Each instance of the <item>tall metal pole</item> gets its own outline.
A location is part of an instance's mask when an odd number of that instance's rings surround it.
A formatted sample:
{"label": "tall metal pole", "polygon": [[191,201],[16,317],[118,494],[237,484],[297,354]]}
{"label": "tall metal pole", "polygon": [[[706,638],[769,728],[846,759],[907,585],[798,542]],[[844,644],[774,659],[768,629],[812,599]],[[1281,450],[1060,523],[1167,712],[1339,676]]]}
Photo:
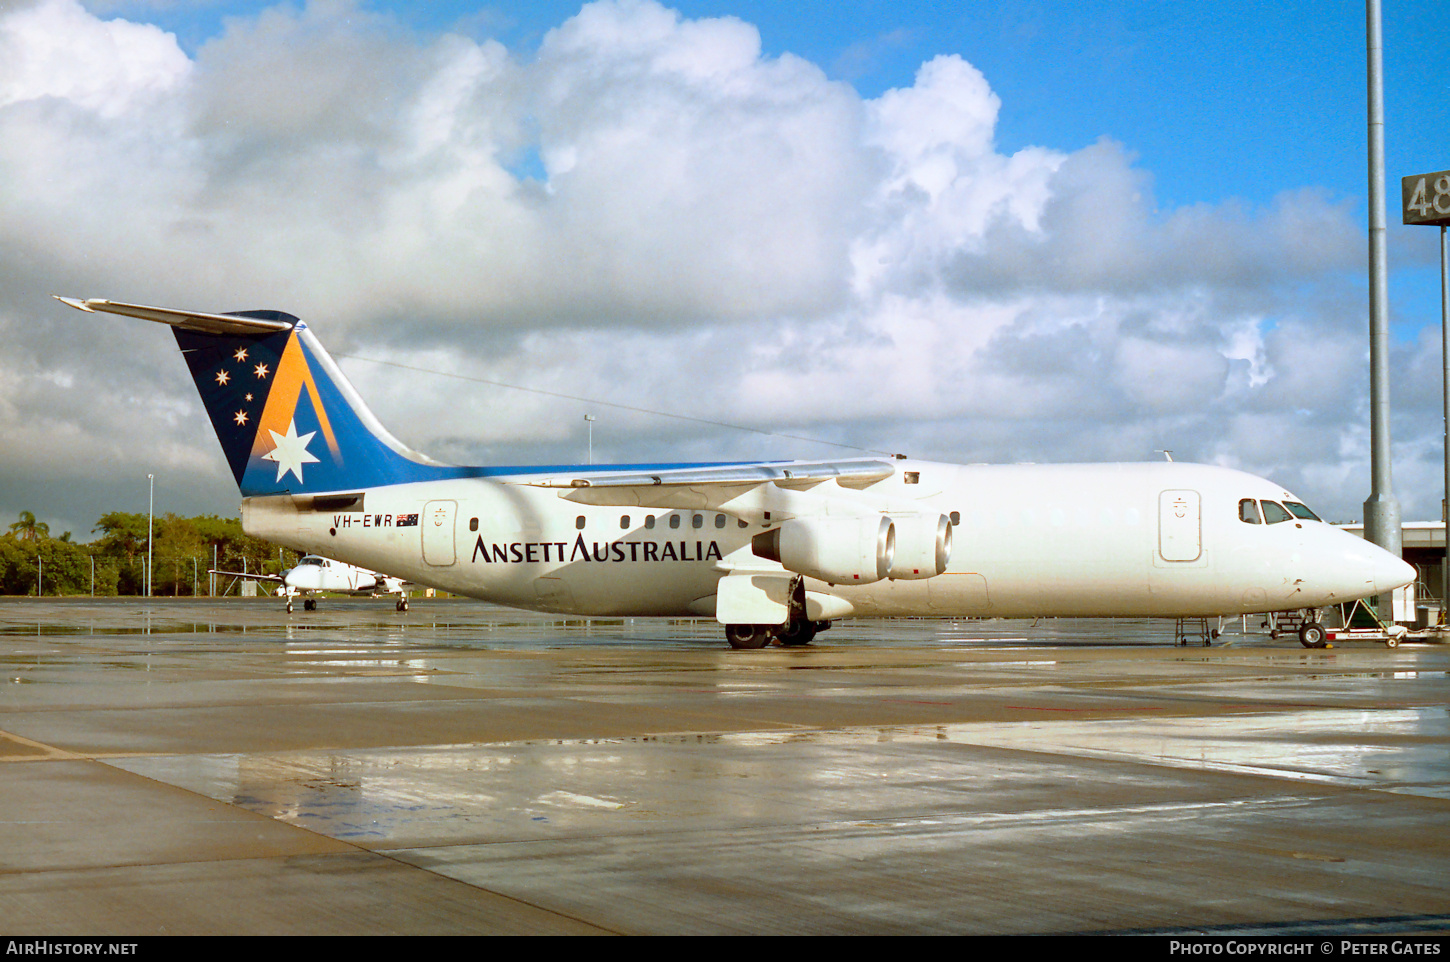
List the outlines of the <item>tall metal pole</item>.
{"label": "tall metal pole", "polygon": [[146,596],[150,598],[152,593],[153,528],[154,508],[154,474],[148,474],[148,480],[150,484],[150,495],[148,507],[148,550],[146,572]]}
{"label": "tall metal pole", "polygon": [[[1442,512],[1450,519],[1450,250],[1447,246],[1447,229],[1443,224],[1440,228],[1440,244],[1442,316],[1443,409],[1445,420],[1444,459],[1445,500]],[[1442,569],[1441,625],[1450,625],[1450,620],[1447,616],[1447,608],[1450,604],[1450,536],[1446,536],[1446,556]],[[1447,533],[1450,533],[1450,520],[1447,521]]]}
{"label": "tall metal pole", "polygon": [[585,414],[584,419],[588,424],[589,439],[588,456],[588,464],[592,466],[592,427],[595,420],[594,416],[590,414]]}
{"label": "tall metal pole", "polygon": [[1393,492],[1390,449],[1389,367],[1386,230],[1384,186],[1383,85],[1381,10],[1380,0],[1366,0],[1367,24],[1369,196],[1369,279],[1371,396],[1370,401],[1372,490],[1364,505],[1365,538],[1398,556],[1402,555],[1401,518],[1399,503]]}

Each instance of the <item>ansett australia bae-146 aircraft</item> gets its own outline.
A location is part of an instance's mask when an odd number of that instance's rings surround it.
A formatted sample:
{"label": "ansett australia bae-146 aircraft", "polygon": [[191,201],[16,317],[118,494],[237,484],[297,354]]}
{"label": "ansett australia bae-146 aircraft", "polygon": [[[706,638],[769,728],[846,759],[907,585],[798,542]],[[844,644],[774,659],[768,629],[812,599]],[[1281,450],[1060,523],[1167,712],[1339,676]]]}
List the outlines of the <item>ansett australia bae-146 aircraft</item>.
{"label": "ansett australia bae-146 aircraft", "polygon": [[1072,465],[958,465],[891,458],[857,460],[592,466],[466,467],[442,464],[404,447],[374,417],[304,321],[277,310],[211,314],[94,300],[60,299],[76,309],[125,315],[171,325],[240,489],[242,526],[250,535],[460,594],[527,609],[595,616],[714,616],[736,648],[805,644],[832,621],[855,616],[1116,616],[1203,617],[1307,609],[1304,644],[1324,644],[1317,608],[1382,593],[1412,582],[1415,570],[1394,555],[1320,521],[1300,500],[1270,481],[1222,467],[1166,462]]}
{"label": "ansett australia bae-146 aircraft", "polygon": [[405,581],[373,571],[315,555],[301,557],[296,565],[276,575],[213,570],[209,572],[242,579],[277,583],[276,594],[286,599],[286,611],[292,613],[295,597],[303,596],[304,610],[316,610],[317,599],[305,596],[326,593],[341,593],[371,597],[386,594],[398,594],[396,608],[400,611],[408,610]]}

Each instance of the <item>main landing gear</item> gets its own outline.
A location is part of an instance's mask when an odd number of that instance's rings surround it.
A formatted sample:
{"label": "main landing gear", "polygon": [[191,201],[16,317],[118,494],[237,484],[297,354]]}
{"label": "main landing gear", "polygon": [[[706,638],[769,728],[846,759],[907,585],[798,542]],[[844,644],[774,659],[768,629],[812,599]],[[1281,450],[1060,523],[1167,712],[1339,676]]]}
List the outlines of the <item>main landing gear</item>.
{"label": "main landing gear", "polygon": [[774,625],[742,624],[726,624],[726,638],[733,649],[759,649],[768,646],[773,640],[786,647],[797,647],[809,644],[819,631],[828,629],[831,623],[827,621],[812,621],[806,615],[806,594],[803,576],[797,574],[792,579],[784,624]]}
{"label": "main landing gear", "polygon": [[794,621],[783,626],[767,625],[726,625],[726,639],[733,649],[758,649],[766,647],[774,641],[785,647],[795,647],[807,645],[813,640],[817,633],[830,627],[830,622]]}

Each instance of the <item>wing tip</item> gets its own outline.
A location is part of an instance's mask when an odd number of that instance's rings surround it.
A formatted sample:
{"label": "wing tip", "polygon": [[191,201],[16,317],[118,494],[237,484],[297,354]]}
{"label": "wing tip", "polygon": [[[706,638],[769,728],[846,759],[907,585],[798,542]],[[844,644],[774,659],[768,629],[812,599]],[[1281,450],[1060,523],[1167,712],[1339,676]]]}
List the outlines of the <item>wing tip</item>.
{"label": "wing tip", "polygon": [[87,301],[81,299],[56,295],[52,295],[53,298],[63,303],[76,309],[90,313],[94,313],[94,309],[89,306]]}

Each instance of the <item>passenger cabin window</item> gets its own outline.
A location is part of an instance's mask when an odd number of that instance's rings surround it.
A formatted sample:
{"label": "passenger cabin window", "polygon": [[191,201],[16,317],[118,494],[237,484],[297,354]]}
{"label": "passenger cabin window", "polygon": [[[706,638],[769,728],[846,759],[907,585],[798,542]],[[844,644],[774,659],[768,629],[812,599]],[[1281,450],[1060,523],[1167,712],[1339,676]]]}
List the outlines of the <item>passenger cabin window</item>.
{"label": "passenger cabin window", "polygon": [[1285,501],[1284,506],[1297,518],[1306,520],[1323,521],[1315,513],[1304,504],[1290,501]]}
{"label": "passenger cabin window", "polygon": [[672,529],[680,527],[680,517],[676,514],[670,514],[669,525]]}
{"label": "passenger cabin window", "polygon": [[655,516],[651,515],[647,515],[645,521],[645,529],[653,529],[655,526]]}
{"label": "passenger cabin window", "polygon": [[692,517],[692,527],[699,530],[703,525],[703,516],[699,514],[694,514]]}
{"label": "passenger cabin window", "polygon": [[584,529],[586,521],[585,516],[577,516],[576,521],[576,529],[580,530]]}
{"label": "passenger cabin window", "polygon": [[1273,524],[1292,520],[1292,515],[1280,505],[1275,502],[1266,500],[1261,502],[1266,523]]}
{"label": "passenger cabin window", "polygon": [[961,516],[959,511],[953,511],[949,513],[949,518],[952,525],[960,525],[961,521],[960,520]]}
{"label": "passenger cabin window", "polygon": [[470,519],[469,531],[476,532],[478,529],[478,518],[475,517]]}
{"label": "passenger cabin window", "polygon": [[1262,522],[1257,502],[1253,499],[1244,499],[1239,502],[1239,512],[1240,520],[1247,523],[1256,524],[1261,524]]}
{"label": "passenger cabin window", "polygon": [[622,515],[620,521],[620,527],[622,530],[630,528],[630,515]]}
{"label": "passenger cabin window", "polygon": [[722,514],[717,514],[715,520],[715,526],[718,530],[724,528],[726,524],[726,516]]}

